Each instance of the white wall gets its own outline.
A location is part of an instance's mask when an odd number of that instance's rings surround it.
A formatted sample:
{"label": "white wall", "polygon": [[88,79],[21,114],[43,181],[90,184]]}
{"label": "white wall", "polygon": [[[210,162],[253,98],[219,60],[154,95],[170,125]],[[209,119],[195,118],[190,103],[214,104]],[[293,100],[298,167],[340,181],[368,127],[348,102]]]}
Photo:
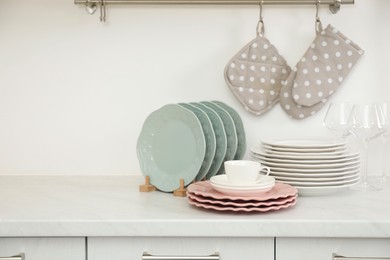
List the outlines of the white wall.
{"label": "white wall", "polygon": [[[258,6],[107,6],[108,23],[99,23],[99,14],[88,15],[82,7],[74,5],[72,0],[0,0],[0,174],[138,174],[139,170],[135,147],[144,120],[150,112],[168,103],[208,100],[221,100],[231,105],[241,114],[246,128],[249,146],[257,144],[261,138],[276,138],[330,135],[321,124],[325,109],[314,116],[303,121],[297,121],[289,118],[278,105],[264,116],[256,117],[245,112],[226,85],[223,76],[223,70],[227,62],[240,48],[254,37],[258,16]],[[324,25],[331,23],[363,48],[366,53],[343,84],[339,92],[334,95],[331,101],[372,102],[390,100],[390,0],[356,0],[354,5],[344,5],[338,14],[332,15],[326,7],[321,7],[320,15]],[[266,35],[285,57],[290,65],[294,66],[314,38],[315,6],[265,6],[263,12],[266,28]]]}

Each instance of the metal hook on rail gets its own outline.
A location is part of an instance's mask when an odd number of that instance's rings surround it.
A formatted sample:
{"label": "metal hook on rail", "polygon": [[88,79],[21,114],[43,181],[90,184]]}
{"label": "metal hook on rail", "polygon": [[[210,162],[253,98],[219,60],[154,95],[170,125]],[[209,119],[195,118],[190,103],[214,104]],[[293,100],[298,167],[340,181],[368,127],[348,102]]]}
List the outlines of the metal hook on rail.
{"label": "metal hook on rail", "polygon": [[317,0],[316,5],[316,9],[315,26],[315,30],[317,34],[321,32],[323,29],[321,21],[319,17],[319,9],[321,2],[320,0]]}
{"label": "metal hook on rail", "polygon": [[333,4],[329,5],[329,10],[334,14],[336,14],[340,9],[341,4],[341,0],[335,0]]}
{"label": "metal hook on rail", "polygon": [[264,34],[264,25],[262,13],[263,4],[263,0],[260,0],[259,5],[260,10],[259,11],[259,20],[256,28],[257,36],[263,36]]}
{"label": "metal hook on rail", "polygon": [[[100,18],[101,22],[106,22],[106,5],[114,5],[137,4],[156,4],[172,5],[187,4],[191,5],[195,4],[208,5],[236,4],[241,5],[250,5],[255,4],[260,6],[260,18],[262,18],[262,5],[311,5],[314,3],[316,3],[318,9],[320,2],[315,0],[74,0],[75,5],[84,5],[85,9],[91,14],[92,14],[96,11],[98,4],[100,8]],[[329,5],[329,8],[332,13],[337,13],[341,7],[341,5],[348,4],[354,4],[354,0],[321,0],[321,5]],[[259,24],[258,30],[259,34],[264,32],[262,19],[260,19]]]}
{"label": "metal hook on rail", "polygon": [[85,8],[88,13],[91,14],[95,13],[95,10],[96,12],[97,7],[96,3],[89,1],[91,0],[86,0],[85,3]]}
{"label": "metal hook on rail", "polygon": [[100,21],[102,22],[106,22],[106,7],[105,0],[100,0]]}

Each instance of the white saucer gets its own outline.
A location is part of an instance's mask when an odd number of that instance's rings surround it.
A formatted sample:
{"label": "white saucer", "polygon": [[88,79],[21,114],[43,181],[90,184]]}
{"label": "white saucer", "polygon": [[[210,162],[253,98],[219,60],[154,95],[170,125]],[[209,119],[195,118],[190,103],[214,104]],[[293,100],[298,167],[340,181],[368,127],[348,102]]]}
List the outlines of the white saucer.
{"label": "white saucer", "polygon": [[[263,194],[271,190],[272,190],[276,183],[274,182],[270,182],[266,185],[253,187],[237,186],[231,186],[219,185],[215,183],[214,184],[210,178],[210,183],[213,189],[219,192],[229,195],[238,196],[242,196],[246,197],[251,196],[258,196]],[[215,177],[217,176],[212,176]]]}
{"label": "white saucer", "polygon": [[254,190],[261,189],[266,187],[270,187],[274,186],[275,182],[275,178],[271,176],[265,176],[259,183],[249,184],[234,184],[228,181],[227,177],[224,173],[223,175],[217,175],[210,178],[210,181],[213,186],[215,185],[221,187],[223,187],[231,189],[250,190]]}
{"label": "white saucer", "polygon": [[238,196],[245,197],[259,196],[273,189],[274,185],[266,187],[254,189],[249,189],[249,190],[229,188],[224,187],[215,185],[211,183],[212,186],[215,190],[228,195]]}

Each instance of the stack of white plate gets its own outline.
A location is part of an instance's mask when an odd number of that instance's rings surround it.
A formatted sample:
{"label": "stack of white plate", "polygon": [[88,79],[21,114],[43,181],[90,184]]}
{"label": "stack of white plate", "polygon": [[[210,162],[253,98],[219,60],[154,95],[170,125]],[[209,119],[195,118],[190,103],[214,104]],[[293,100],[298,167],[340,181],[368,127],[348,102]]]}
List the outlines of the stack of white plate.
{"label": "stack of white plate", "polygon": [[227,160],[241,160],[246,152],[246,141],[245,132],[242,121],[238,113],[231,107],[220,101],[204,101],[190,103],[168,104],[153,112],[146,118],[137,142],[137,153],[142,175],[150,177],[151,184],[161,191],[170,192],[180,187],[180,179],[184,179],[184,186],[196,180],[208,179],[215,175],[223,172],[223,162]]}
{"label": "stack of white plate", "polygon": [[342,141],[320,140],[274,140],[272,141],[262,141],[260,145],[251,148],[251,156],[253,160],[258,161],[264,165],[270,167],[271,171],[270,175],[275,177],[277,181],[286,183],[294,186],[298,188],[299,194],[309,196],[330,194],[344,190],[356,184],[360,181],[360,156],[359,152],[351,152],[347,147],[346,143]]}

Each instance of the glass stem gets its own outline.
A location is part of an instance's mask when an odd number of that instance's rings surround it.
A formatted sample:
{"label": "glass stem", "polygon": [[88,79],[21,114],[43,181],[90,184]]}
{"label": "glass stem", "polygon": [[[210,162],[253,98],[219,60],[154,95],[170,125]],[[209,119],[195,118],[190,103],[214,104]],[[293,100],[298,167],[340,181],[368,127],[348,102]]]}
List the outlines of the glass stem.
{"label": "glass stem", "polygon": [[387,182],[389,177],[386,175],[388,174],[387,171],[388,170],[387,168],[388,162],[386,161],[387,143],[388,139],[387,137],[383,137],[383,142],[382,159],[382,176],[381,181],[383,182]]}
{"label": "glass stem", "polygon": [[369,146],[369,141],[367,140],[363,140],[364,154],[364,160],[362,171],[362,185],[364,186],[368,186],[368,179],[367,181],[368,173],[367,175],[368,169],[368,164]]}

